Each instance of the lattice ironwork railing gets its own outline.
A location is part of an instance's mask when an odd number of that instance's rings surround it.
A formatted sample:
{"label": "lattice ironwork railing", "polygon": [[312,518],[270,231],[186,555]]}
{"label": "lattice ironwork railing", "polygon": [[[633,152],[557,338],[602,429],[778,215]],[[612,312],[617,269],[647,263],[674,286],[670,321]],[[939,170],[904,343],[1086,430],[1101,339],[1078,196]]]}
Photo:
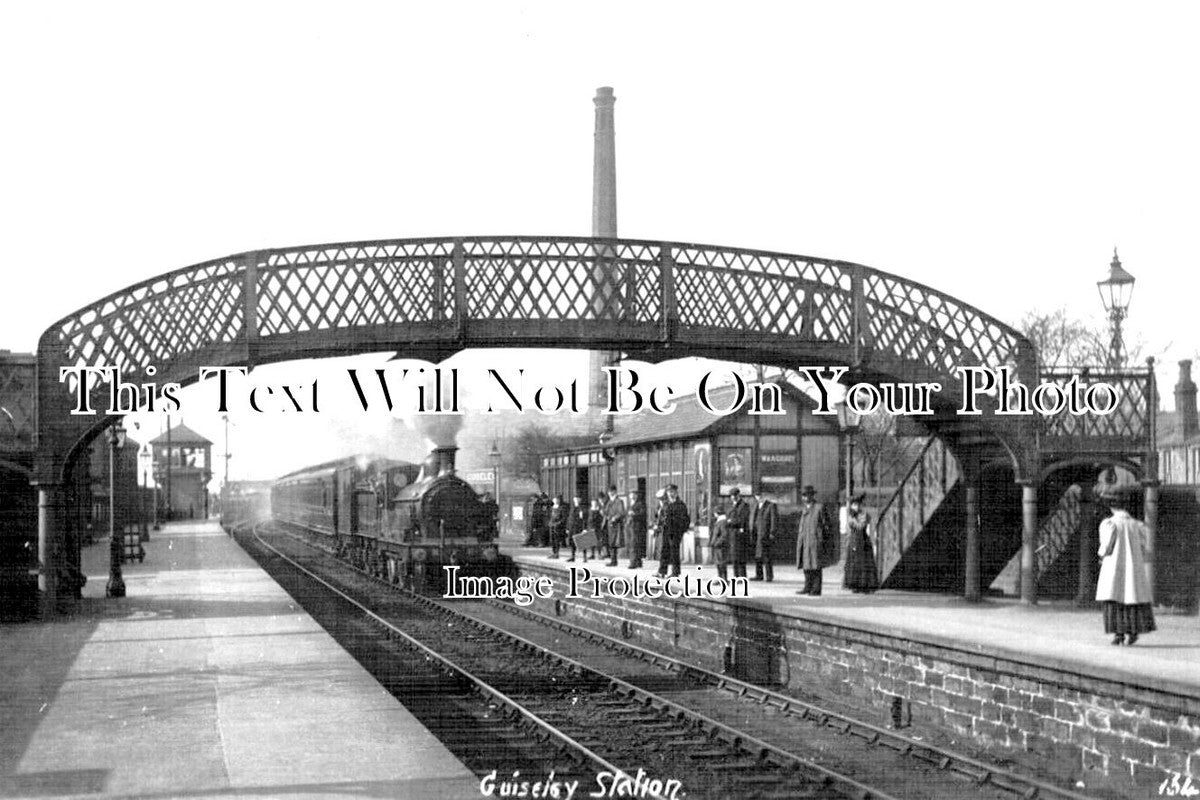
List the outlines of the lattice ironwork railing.
{"label": "lattice ironwork railing", "polygon": [[43,338],[50,364],[75,366],[109,364],[134,374],[215,345],[322,331],[426,323],[464,324],[476,320],[616,322],[662,326],[664,336],[685,338],[689,330],[731,332],[743,341],[767,341],[764,337],[841,344],[866,357],[886,353],[893,361],[947,376],[957,364],[1018,364],[1027,343],[1015,330],[952,297],[904,279],[855,264],[794,255],[681,243],[563,237],[471,237],[380,241],[258,251],[191,266],[122,290],[55,323]]}
{"label": "lattice ironwork railing", "polygon": [[[1082,514],[1082,489],[1077,485],[1072,485],[1063,494],[1054,510],[1039,520],[1035,556],[1036,580],[1040,580],[1067,548],[1072,538],[1077,534]],[[992,582],[994,588],[1014,594],[1020,594],[1021,553],[1019,549]]]}
{"label": "lattice ironwork railing", "polygon": [[1081,501],[1082,491],[1078,485],[1072,485],[1064,493],[1054,511],[1049,514],[1039,523],[1036,555],[1036,575],[1039,580],[1065,550],[1078,530],[1082,511]]}
{"label": "lattice ironwork railing", "polygon": [[[189,352],[220,343],[235,343],[242,337],[245,314],[243,299],[243,265],[235,259],[220,259],[173,272],[113,294],[55,323],[43,336],[39,359],[49,355],[56,366],[117,366],[124,372],[144,373],[148,366],[157,368]],[[47,339],[54,343],[56,353],[42,353]]]}
{"label": "lattice ironwork railing", "polygon": [[939,437],[930,436],[919,455],[880,514],[876,527],[877,533],[876,549],[880,583],[884,583],[909,546],[920,534],[927,523],[959,481],[960,473],[957,461]]}
{"label": "lattice ironwork railing", "polygon": [[1104,383],[1114,387],[1118,400],[1115,409],[1107,415],[1088,413],[1073,415],[1067,409],[1054,416],[1040,417],[1039,433],[1044,437],[1073,437],[1084,438],[1111,437],[1152,449],[1154,443],[1153,412],[1157,407],[1155,376],[1152,367],[1115,370],[1104,368],[1077,367],[1073,368],[1052,367],[1041,370],[1041,382],[1065,385],[1074,377],[1081,386]]}
{"label": "lattice ironwork railing", "polygon": [[987,315],[983,315],[955,298],[893,275],[872,271],[864,275],[863,298],[869,329],[869,341],[874,349],[891,353],[904,360],[924,361],[940,374],[952,374],[957,366],[1017,367],[1021,364],[1018,353],[1020,338],[1010,327]]}
{"label": "lattice ironwork railing", "polygon": [[21,450],[28,451],[32,446],[36,429],[34,400],[35,364],[33,357],[29,355],[0,354],[0,452]]}

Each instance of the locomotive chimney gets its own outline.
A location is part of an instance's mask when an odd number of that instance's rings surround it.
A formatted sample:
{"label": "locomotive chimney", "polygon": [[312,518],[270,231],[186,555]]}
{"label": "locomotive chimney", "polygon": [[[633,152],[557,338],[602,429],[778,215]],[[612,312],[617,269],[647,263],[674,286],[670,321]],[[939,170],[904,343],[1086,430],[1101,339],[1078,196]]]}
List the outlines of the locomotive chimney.
{"label": "locomotive chimney", "polygon": [[455,472],[455,455],[458,448],[455,446],[442,446],[435,449],[433,452],[436,475],[440,476],[445,475],[453,475]]}

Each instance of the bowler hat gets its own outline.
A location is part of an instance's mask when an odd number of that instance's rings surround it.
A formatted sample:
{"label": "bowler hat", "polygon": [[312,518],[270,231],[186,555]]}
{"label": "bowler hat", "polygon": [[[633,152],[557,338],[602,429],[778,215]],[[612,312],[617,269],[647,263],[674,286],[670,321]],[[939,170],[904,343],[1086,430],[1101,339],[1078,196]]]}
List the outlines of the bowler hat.
{"label": "bowler hat", "polygon": [[740,489],[736,487],[733,487],[730,491],[730,495],[735,496],[740,496]]}
{"label": "bowler hat", "polygon": [[816,497],[816,492],[815,488],[811,485],[806,485],[802,488],[801,495],[803,497]]}

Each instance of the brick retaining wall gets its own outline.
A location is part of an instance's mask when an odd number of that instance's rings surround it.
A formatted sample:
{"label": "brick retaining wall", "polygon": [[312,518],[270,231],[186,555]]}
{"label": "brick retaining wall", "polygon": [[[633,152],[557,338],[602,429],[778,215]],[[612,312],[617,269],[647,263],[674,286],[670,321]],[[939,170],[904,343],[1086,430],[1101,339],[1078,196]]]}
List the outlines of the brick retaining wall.
{"label": "brick retaining wall", "polygon": [[1064,779],[1129,787],[1133,783],[1149,792],[1172,774],[1200,776],[1200,698],[1170,685],[1136,686],[1102,675],[1081,675],[1064,669],[969,651],[944,644],[916,642],[884,632],[780,614],[752,600],[727,603],[703,600],[566,598],[561,570],[520,563],[523,575],[548,574],[556,580],[555,598],[535,601],[534,608],[656,650],[717,671],[726,670],[746,680],[836,698],[859,709],[878,709],[874,722],[890,721],[895,697],[907,702],[914,727],[930,726],[946,733],[970,737],[990,751],[1029,753]]}

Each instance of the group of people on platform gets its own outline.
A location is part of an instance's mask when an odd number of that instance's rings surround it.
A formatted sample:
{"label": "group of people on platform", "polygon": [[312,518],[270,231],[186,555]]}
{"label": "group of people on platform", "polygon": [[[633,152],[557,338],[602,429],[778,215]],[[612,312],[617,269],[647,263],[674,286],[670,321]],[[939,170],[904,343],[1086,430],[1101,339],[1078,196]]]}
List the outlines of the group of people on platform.
{"label": "group of people on platform", "polygon": [[[631,569],[642,568],[650,523],[649,509],[639,490],[631,493],[626,501],[613,485],[586,506],[578,494],[567,504],[562,494],[552,498],[544,493],[529,500],[526,546],[549,547],[554,560],[566,549],[568,562],[601,558],[610,566],[617,566],[618,551],[625,549]],[[747,564],[752,558],[756,568],[752,581],[774,581],[774,561],[772,550],[780,532],[780,518],[777,501],[767,493],[756,497],[753,505],[741,496],[740,488],[732,488],[728,506],[716,509],[709,541],[720,578],[726,579],[731,564],[734,577],[745,577]],[[796,547],[796,567],[804,571],[805,583],[799,594],[821,595],[823,569],[840,561],[841,536],[812,486],[802,488]],[[855,592],[874,592],[879,586],[872,541],[871,518],[862,505],[864,496],[859,495],[850,503],[846,524],[849,537],[844,585]],[[652,527],[658,534],[660,575],[680,575],[680,545],[692,522],[686,505],[679,496],[678,487],[672,483],[659,493]]]}
{"label": "group of people on platform", "polygon": [[[731,564],[734,577],[745,577],[748,561],[753,557],[755,568],[754,581],[774,581],[773,547],[780,531],[780,519],[777,502],[768,494],[759,495],[753,506],[743,498],[738,488],[732,488],[728,505],[717,509],[710,540],[718,575],[724,579]],[[805,486],[801,492],[801,503],[797,528],[795,564],[804,574],[804,586],[797,594],[818,595],[822,593],[823,569],[840,561],[841,537],[824,505],[817,501],[815,487]],[[849,535],[844,586],[855,592],[874,592],[879,586],[872,541],[871,518],[863,507],[864,495],[852,498],[846,520]]]}
{"label": "group of people on platform", "polygon": [[[616,486],[609,486],[606,494],[597,495],[585,508],[582,498],[576,494],[568,506],[561,494],[551,498],[544,493],[529,502],[526,546],[550,547],[552,559],[557,559],[565,548],[569,553],[567,562],[574,562],[580,554],[584,563],[591,558],[604,558],[609,566],[618,566],[618,552],[624,550],[628,556],[630,569],[643,568],[650,521],[648,508],[641,492],[635,490],[626,500],[619,495]],[[681,575],[680,547],[691,522],[687,507],[679,496],[678,487],[672,483],[660,494],[654,517],[654,527],[659,537],[659,575]]]}
{"label": "group of people on platform", "polygon": [[[561,495],[551,499],[545,493],[529,501],[527,545],[551,547],[551,558],[558,558],[563,548],[569,548],[568,562],[577,560],[576,537],[585,534],[582,558],[606,558],[609,566],[617,566],[618,550],[626,549],[631,570],[643,567],[649,520],[647,505],[639,492],[632,493],[627,504],[610,485],[607,494],[598,495],[586,508],[578,495],[567,506]],[[1141,634],[1155,630],[1151,591],[1145,565],[1150,552],[1147,527],[1128,513],[1129,497],[1118,493],[1104,496],[1112,514],[1099,524],[1101,570],[1097,580],[1096,600],[1102,603],[1104,631],[1114,635],[1112,645],[1134,644]],[[773,548],[781,529],[777,502],[768,494],[760,494],[752,505],[733,487],[728,503],[715,509],[709,540],[719,578],[727,579],[730,565],[734,577],[745,577],[748,561],[754,560],[754,581],[774,581]],[[841,534],[811,485],[802,488],[795,556],[796,567],[804,572],[804,586],[797,594],[821,595],[823,569],[840,561]],[[880,585],[876,563],[872,518],[862,505],[866,495],[852,497],[843,524],[846,540],[843,586],[855,593],[874,593]],[[680,544],[691,523],[689,513],[674,484],[659,493],[654,521],[659,543],[659,575],[680,575]]]}

